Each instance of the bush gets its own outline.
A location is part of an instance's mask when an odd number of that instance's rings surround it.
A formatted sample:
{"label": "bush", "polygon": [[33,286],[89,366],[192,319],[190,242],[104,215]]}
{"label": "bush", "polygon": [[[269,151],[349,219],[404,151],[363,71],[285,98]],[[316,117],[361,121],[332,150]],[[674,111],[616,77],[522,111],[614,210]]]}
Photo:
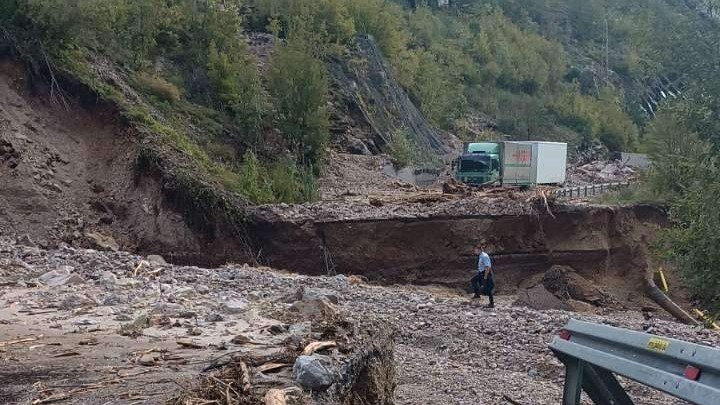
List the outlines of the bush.
{"label": "bush", "polygon": [[259,204],[271,203],[274,200],[271,185],[267,177],[254,152],[248,148],[243,157],[243,162],[241,166],[241,175],[239,189],[241,194],[246,197],[249,201]]}
{"label": "bush", "polygon": [[294,203],[303,201],[300,180],[300,176],[297,167],[292,159],[283,159],[273,164],[269,172],[269,175],[272,186],[273,195],[276,202]]}
{"label": "bush", "polygon": [[181,92],[176,86],[160,77],[144,73],[137,73],[134,78],[135,82],[144,93],[154,96],[163,101],[172,102],[176,102],[180,100],[181,96]]}
{"label": "bush", "polygon": [[415,163],[416,157],[416,149],[414,144],[410,140],[406,129],[398,129],[391,133],[387,147],[393,163],[396,167],[401,168],[407,167]]}

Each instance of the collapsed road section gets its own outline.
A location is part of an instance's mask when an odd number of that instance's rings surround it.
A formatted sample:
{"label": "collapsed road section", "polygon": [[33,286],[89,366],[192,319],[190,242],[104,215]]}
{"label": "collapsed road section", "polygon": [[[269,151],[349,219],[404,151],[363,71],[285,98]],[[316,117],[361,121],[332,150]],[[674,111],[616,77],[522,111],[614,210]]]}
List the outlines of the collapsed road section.
{"label": "collapsed road section", "polygon": [[[486,243],[495,260],[499,287],[505,291],[514,292],[523,281],[556,265],[570,266],[587,278],[618,282],[619,286],[633,284],[639,287],[648,264],[646,247],[653,234],[666,220],[662,210],[648,206],[617,207],[587,206],[553,206],[552,211],[533,206],[525,192],[513,198],[492,196],[457,200],[441,195],[421,195],[413,202],[387,204],[380,202],[365,204],[346,204],[342,213],[329,209],[327,202],[304,208],[272,206],[259,209],[252,230],[260,258],[273,267],[289,269],[300,273],[317,275],[335,272],[358,274],[373,280],[385,283],[442,284],[455,286],[467,284],[468,272],[474,268],[473,248],[480,240]],[[447,199],[430,203],[430,197]]]}

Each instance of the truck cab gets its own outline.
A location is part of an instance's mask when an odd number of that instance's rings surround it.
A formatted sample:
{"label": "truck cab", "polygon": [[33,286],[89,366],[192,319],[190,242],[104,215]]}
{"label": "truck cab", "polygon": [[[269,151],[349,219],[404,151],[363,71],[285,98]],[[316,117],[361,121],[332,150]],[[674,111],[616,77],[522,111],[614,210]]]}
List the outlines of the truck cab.
{"label": "truck cab", "polygon": [[456,180],[471,185],[479,185],[492,183],[501,180],[501,147],[500,143],[486,142],[478,143],[465,143],[463,147],[463,152],[456,161],[455,174]]}

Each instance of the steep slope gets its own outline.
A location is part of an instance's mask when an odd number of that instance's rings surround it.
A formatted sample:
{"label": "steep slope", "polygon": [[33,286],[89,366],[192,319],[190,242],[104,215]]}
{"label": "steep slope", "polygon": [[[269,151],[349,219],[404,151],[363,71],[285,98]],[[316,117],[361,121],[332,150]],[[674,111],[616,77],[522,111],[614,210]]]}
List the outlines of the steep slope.
{"label": "steep slope", "polygon": [[[126,123],[114,106],[102,103],[67,98],[67,104],[51,102],[45,88],[32,86],[22,66],[6,60],[0,64],[0,173],[3,185],[0,189],[0,235],[29,239],[39,244],[53,246],[60,242],[83,246],[131,250],[143,253],[158,253],[175,260],[188,260],[208,251],[207,245],[221,249],[212,235],[192,223],[191,219],[199,215],[212,216],[211,212],[192,212],[178,185],[178,178],[170,173],[169,159],[163,164],[159,150],[151,167],[146,160],[155,141]],[[227,227],[227,223],[216,224],[218,231]],[[232,249],[238,249],[235,241],[230,238]],[[167,171],[158,170],[164,164]]]}
{"label": "steep slope", "polygon": [[[367,36],[357,36],[351,49],[351,54],[340,60],[333,60],[327,65],[332,79],[333,100],[336,106],[334,117],[335,123],[335,143],[344,144],[346,150],[355,152],[364,150],[389,152],[388,145],[394,132],[403,130],[415,146],[423,163],[439,166],[460,149],[460,142],[455,136],[433,127],[424,117],[395,78],[392,70],[388,65],[374,40]],[[370,131],[353,131],[354,127],[365,127]],[[352,117],[351,125],[342,122],[346,117]],[[359,139],[355,138],[358,134],[363,138]]]}

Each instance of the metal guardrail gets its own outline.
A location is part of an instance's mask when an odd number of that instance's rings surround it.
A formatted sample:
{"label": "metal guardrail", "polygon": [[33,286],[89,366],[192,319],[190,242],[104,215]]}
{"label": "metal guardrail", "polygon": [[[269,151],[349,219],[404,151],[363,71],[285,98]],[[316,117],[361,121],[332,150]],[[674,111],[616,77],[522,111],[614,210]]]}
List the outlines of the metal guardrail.
{"label": "metal guardrail", "polygon": [[588,197],[598,195],[607,192],[630,186],[633,183],[629,182],[617,182],[587,185],[563,188],[560,188],[553,191],[554,194],[559,197],[567,197],[571,198],[576,197]]}
{"label": "metal guardrail", "polygon": [[679,340],[603,325],[584,322],[572,319],[551,343],[550,348],[566,366],[566,372],[563,405],[580,405],[580,391],[584,390],[596,405],[633,405],[633,401],[616,379],[614,373],[698,405],[720,405],[720,350]]}

